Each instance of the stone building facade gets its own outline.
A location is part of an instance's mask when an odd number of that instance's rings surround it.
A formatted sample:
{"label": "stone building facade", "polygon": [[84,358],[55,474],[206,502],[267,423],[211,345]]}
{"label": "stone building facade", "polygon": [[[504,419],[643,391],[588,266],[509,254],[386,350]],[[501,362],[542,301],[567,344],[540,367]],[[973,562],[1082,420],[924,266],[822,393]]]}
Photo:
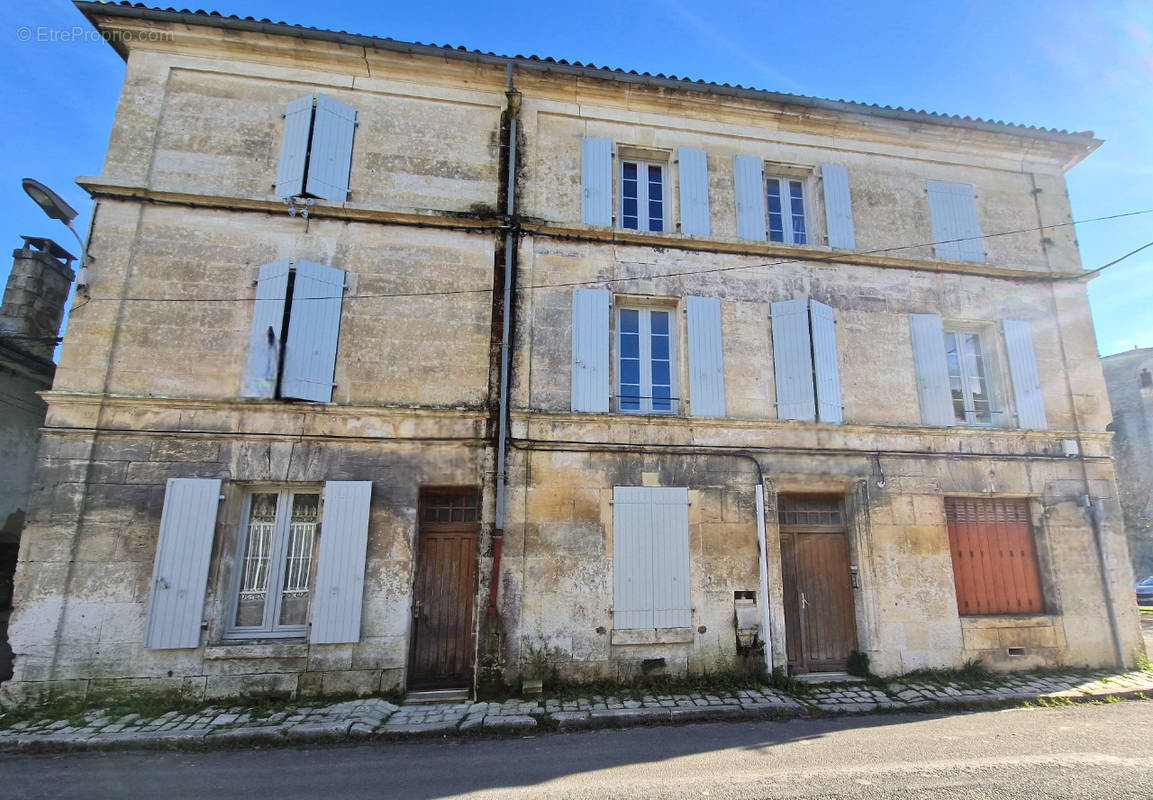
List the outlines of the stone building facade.
{"label": "stone building facade", "polygon": [[128,61],[124,87],[102,174],[79,181],[94,197],[92,301],[74,313],[52,393],[37,512],[21,552],[13,636],[18,669],[7,698],[149,690],[209,696],[464,687],[559,672],[576,679],[773,665],[799,672],[840,671],[857,650],[882,674],[982,660],[1000,669],[1129,661],[1140,646],[1105,424],[1109,421],[1062,174],[1099,144],[1090,134],[1059,132],[334,33],[230,17],[81,2],[76,5]]}
{"label": "stone building facade", "polygon": [[1123,510],[1132,566],[1139,579],[1153,574],[1153,348],[1136,348],[1132,350],[1101,358],[1101,362],[1113,417],[1110,428],[1114,433],[1113,444],[1120,501]]}

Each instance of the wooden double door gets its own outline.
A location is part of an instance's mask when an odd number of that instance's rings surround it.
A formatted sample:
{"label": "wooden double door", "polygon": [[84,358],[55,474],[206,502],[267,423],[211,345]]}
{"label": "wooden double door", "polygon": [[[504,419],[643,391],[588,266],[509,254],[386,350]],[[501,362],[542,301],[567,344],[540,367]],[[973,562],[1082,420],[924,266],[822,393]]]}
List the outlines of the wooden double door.
{"label": "wooden double door", "polygon": [[795,673],[842,671],[846,668],[850,653],[858,647],[849,546],[840,499],[831,497],[783,497],[779,499],[780,534],[787,654],[790,670]]}
{"label": "wooden double door", "polygon": [[477,493],[473,490],[423,490],[420,500],[409,656],[408,685],[410,689],[462,688],[471,686],[473,669],[473,614],[476,592],[476,544],[479,520]]}

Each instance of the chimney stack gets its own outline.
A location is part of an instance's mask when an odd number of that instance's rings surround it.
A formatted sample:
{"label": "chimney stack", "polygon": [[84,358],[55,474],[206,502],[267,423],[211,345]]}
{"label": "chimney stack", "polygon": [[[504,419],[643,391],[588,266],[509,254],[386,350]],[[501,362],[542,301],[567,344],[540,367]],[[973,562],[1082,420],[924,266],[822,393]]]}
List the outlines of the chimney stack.
{"label": "chimney stack", "polygon": [[22,236],[24,247],[13,251],[13,264],[0,308],[0,339],[6,346],[51,364],[56,339],[62,321],[66,299],[75,276],[70,264],[76,257],[48,238]]}

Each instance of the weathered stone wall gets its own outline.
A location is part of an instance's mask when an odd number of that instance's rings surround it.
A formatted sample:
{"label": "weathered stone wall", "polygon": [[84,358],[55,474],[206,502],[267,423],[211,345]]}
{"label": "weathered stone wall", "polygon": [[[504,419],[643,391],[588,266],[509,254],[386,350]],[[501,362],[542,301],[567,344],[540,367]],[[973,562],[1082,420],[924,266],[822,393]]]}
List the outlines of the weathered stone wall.
{"label": "weathered stone wall", "polygon": [[[1145,348],[1101,358],[1113,419],[1111,428],[1114,432],[1113,449],[1116,459],[1117,483],[1124,515],[1131,561],[1138,579],[1153,573],[1153,349]],[[1142,372],[1150,373],[1148,378],[1142,379]]]}

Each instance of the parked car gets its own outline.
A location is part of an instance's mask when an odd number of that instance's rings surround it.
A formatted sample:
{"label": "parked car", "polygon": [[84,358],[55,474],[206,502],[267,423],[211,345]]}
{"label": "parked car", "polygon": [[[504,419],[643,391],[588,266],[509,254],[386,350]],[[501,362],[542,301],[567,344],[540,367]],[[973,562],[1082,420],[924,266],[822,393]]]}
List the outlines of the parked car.
{"label": "parked car", "polygon": [[1153,606],[1153,575],[1145,578],[1136,584],[1136,598],[1138,606]]}

